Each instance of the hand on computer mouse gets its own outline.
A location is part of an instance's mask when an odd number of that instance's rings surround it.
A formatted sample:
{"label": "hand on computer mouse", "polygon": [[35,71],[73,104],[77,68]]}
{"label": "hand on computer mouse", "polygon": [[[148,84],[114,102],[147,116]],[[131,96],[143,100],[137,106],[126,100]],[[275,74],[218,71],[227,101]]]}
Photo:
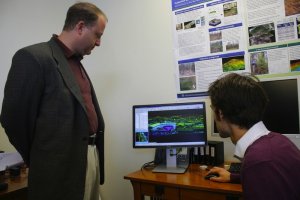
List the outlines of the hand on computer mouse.
{"label": "hand on computer mouse", "polygon": [[210,180],[210,178],[215,177],[219,177],[219,174],[217,173],[210,173],[208,174],[204,177],[206,180]]}
{"label": "hand on computer mouse", "polygon": [[[206,176],[209,176],[210,174],[214,174],[214,176],[206,178],[206,177],[204,178],[211,180],[211,181],[220,182],[230,182],[230,172],[223,168],[218,167],[215,167],[211,168],[208,172]],[[217,177],[216,175],[217,173]]]}

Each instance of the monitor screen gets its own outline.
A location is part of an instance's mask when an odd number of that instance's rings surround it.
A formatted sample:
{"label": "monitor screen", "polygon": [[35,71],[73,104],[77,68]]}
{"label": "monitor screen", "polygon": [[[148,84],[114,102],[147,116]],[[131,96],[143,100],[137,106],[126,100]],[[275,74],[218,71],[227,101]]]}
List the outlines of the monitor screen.
{"label": "monitor screen", "polygon": [[283,134],[300,134],[299,127],[299,109],[298,86],[298,79],[290,77],[291,78],[273,79],[262,79],[261,84],[267,94],[269,98],[269,103],[264,115],[263,121],[267,128],[271,131],[277,132]]}
{"label": "monitor screen", "polygon": [[[264,124],[266,125],[267,129],[271,131],[280,133],[289,136],[293,137],[294,136],[298,137],[300,135],[299,110],[299,94],[298,90],[300,82],[299,76],[287,76],[285,77],[280,77],[264,78],[260,79],[261,84],[267,94],[269,99],[269,103],[265,112],[263,119]],[[211,120],[214,122],[212,128],[214,133],[218,133],[214,120]]]}
{"label": "monitor screen", "polygon": [[205,145],[207,141],[207,134],[206,115],[205,102],[193,102],[191,103],[178,103],[166,104],[144,105],[137,105],[133,106],[133,147],[136,148],[165,147],[184,147]]}

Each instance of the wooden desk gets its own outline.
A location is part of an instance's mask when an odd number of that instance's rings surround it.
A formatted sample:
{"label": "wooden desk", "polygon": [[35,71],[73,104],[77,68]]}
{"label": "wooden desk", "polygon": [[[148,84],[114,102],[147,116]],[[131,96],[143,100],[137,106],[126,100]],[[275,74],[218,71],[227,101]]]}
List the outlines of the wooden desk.
{"label": "wooden desk", "polygon": [[148,196],[153,197],[150,199],[178,200],[215,200],[238,199],[242,199],[242,187],[240,184],[222,183],[213,182],[205,179],[204,178],[206,171],[200,169],[198,165],[192,163],[186,173],[182,174],[154,173],[150,170],[145,169],[134,172],[124,176],[124,178],[130,180],[132,184],[134,192],[134,200],[144,200],[144,196]]}
{"label": "wooden desk", "polygon": [[27,170],[22,172],[21,171],[21,176],[16,178],[10,178],[7,174],[4,181],[8,183],[8,187],[7,190],[1,191],[0,192],[0,199],[3,200],[27,200],[27,179],[28,175]]}

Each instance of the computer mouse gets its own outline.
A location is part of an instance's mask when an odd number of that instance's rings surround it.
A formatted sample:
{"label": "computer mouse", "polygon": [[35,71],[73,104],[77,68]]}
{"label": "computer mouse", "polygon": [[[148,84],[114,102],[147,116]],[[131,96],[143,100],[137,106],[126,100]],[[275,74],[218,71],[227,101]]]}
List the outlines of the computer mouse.
{"label": "computer mouse", "polygon": [[213,177],[219,177],[219,174],[217,173],[209,173],[211,174],[207,174],[204,178],[207,180],[208,180]]}

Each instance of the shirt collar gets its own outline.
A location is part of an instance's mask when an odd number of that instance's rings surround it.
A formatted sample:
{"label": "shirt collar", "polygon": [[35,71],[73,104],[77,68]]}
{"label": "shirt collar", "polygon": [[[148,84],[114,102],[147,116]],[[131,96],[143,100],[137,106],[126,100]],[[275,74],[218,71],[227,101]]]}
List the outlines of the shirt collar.
{"label": "shirt collar", "polygon": [[265,126],[262,121],[260,121],[251,127],[238,141],[235,148],[235,154],[234,152],[235,157],[242,159],[248,147],[258,139],[263,136],[268,134],[270,132]]}
{"label": "shirt collar", "polygon": [[69,59],[73,57],[74,58],[78,58],[79,60],[83,59],[83,57],[79,55],[77,55],[71,50],[60,40],[59,41],[58,35],[54,34],[53,33],[53,37],[55,41],[61,48],[66,58]]}

